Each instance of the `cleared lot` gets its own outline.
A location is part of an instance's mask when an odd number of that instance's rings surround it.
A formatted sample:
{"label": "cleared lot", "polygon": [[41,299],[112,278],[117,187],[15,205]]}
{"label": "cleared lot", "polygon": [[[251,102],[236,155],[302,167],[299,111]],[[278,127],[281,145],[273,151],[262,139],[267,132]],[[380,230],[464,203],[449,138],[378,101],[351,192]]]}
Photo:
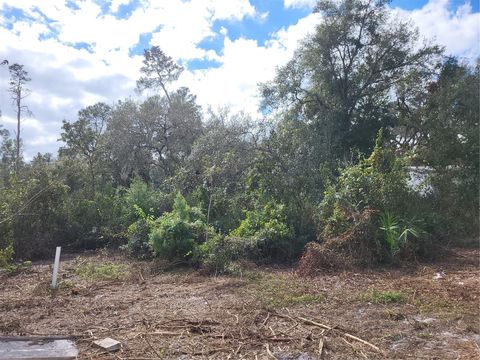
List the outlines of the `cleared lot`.
{"label": "cleared lot", "polygon": [[[51,264],[37,263],[20,273],[0,276],[0,335],[72,335],[83,359],[319,359],[392,359],[473,359],[480,356],[480,278],[478,250],[455,249],[446,257],[434,263],[419,264],[410,267],[326,273],[314,278],[303,278],[296,276],[293,269],[271,269],[239,266],[234,276],[205,276],[191,270],[157,273],[153,264],[134,261],[110,254],[81,255],[62,262],[59,289],[53,293],[50,289]],[[122,342],[122,349],[115,353],[104,353],[93,345],[93,341],[104,337],[111,337]]]}

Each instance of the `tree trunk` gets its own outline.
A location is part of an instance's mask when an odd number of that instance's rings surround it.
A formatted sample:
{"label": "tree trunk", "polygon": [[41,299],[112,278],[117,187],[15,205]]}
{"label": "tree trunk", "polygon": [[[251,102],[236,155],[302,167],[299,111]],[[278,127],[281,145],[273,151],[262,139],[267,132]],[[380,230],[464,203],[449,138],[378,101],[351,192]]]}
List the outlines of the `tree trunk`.
{"label": "tree trunk", "polygon": [[17,123],[16,144],[16,150],[15,169],[15,173],[18,178],[19,173],[20,163],[20,146],[21,116],[21,91],[19,90],[17,94],[16,104],[17,106]]}

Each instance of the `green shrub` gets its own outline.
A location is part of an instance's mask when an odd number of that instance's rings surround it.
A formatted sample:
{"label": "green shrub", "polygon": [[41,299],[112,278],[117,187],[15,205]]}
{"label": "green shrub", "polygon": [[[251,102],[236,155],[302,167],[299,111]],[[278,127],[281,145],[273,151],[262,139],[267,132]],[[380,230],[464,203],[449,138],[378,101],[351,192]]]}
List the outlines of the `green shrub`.
{"label": "green shrub", "polygon": [[128,243],[120,248],[128,251],[132,255],[140,259],[147,259],[153,256],[152,249],[150,244],[149,235],[151,231],[154,221],[154,219],[152,215],[145,214],[142,208],[136,205],[133,205],[137,213],[138,220],[137,220],[128,227],[127,234]]}
{"label": "green shrub", "polygon": [[323,236],[335,236],[340,234],[348,228],[355,222],[355,215],[366,209],[374,209],[382,212],[391,211],[398,213],[408,212],[415,195],[408,185],[408,174],[405,160],[395,155],[394,150],[389,148],[383,148],[380,144],[380,140],[377,140],[377,145],[369,158],[360,160],[358,164],[347,167],[342,171],[336,186],[331,186],[326,190],[324,198],[321,204],[321,217],[323,228]]}
{"label": "green shrub", "polygon": [[62,231],[59,237],[70,246],[74,246],[78,249],[94,249],[105,246],[108,244],[114,244],[119,240],[124,241],[126,228],[123,227],[122,214],[123,208],[121,199],[112,184],[105,183],[97,187],[98,191],[93,193],[87,188],[79,189],[75,191],[69,189],[58,212],[62,215],[56,222],[63,221]]}
{"label": "green shrub", "polygon": [[[420,212],[419,204],[421,200],[420,195],[414,192],[408,185],[408,170],[405,160],[395,154],[394,149],[381,146],[381,134],[380,132],[375,148],[370,156],[366,159],[362,159],[358,164],[347,167],[342,171],[337,184],[328,188],[320,207],[320,238],[328,241],[331,248],[335,248],[335,242],[342,243],[342,248],[348,248],[345,243],[347,239],[358,242],[355,246],[369,246],[370,258],[376,261],[391,260],[396,257],[412,256],[420,250],[423,238],[428,234],[421,230],[421,220],[412,220],[408,221],[404,219],[415,219]],[[364,224],[363,229],[369,233],[362,233],[363,245],[351,236],[360,223],[367,220],[369,224]],[[363,216],[366,211],[372,214],[382,214],[379,216]],[[349,254],[356,254],[351,248]],[[367,254],[362,250],[363,257]]]}
{"label": "green shrub", "polygon": [[265,259],[279,260],[286,259],[292,259],[294,252],[294,243],[293,245],[294,232],[292,228],[287,222],[287,218],[284,205],[272,202],[268,202],[267,204],[257,210],[247,211],[245,219],[241,222],[240,226],[231,233],[232,236],[237,237],[250,239],[254,238],[261,254]]}
{"label": "green shrub", "polygon": [[124,206],[124,219],[125,223],[130,224],[140,218],[139,217],[138,208],[142,210],[143,214],[150,215],[158,215],[165,210],[167,199],[164,198],[164,195],[154,190],[139,177],[135,177],[123,196]]}
{"label": "green shrub", "polygon": [[14,263],[13,261],[14,255],[14,249],[12,245],[8,245],[8,246],[0,250],[0,269],[6,270],[7,274],[13,274],[19,271],[27,268],[31,266],[33,262],[29,261],[18,262]]}
{"label": "green shrub", "polygon": [[452,167],[444,169],[439,169],[432,173],[429,180],[433,190],[430,206],[428,210],[431,217],[431,232],[437,236],[452,240],[452,238],[461,239],[467,237],[477,240],[480,227],[479,204],[479,189],[478,173],[472,176],[472,170],[467,170],[460,167]]}
{"label": "green shrub", "polygon": [[196,246],[204,240],[207,228],[205,224],[203,215],[199,209],[188,205],[184,197],[179,192],[175,199],[172,211],[164,214],[154,222],[149,238],[150,242],[156,256],[168,260],[187,260],[192,256]]}
{"label": "green shrub", "polygon": [[256,238],[241,238],[229,236],[226,237],[219,234],[212,233],[207,241],[199,246],[196,251],[195,258],[197,263],[208,273],[222,273],[231,272],[231,263],[238,260],[248,260],[257,261],[261,259],[260,251],[257,242]]}
{"label": "green shrub", "polygon": [[0,248],[0,269],[8,269],[12,262],[14,253],[13,247],[14,246],[10,245],[1,250]]}
{"label": "green shrub", "polygon": [[140,177],[135,177],[130,186],[126,191],[122,198],[123,202],[123,224],[128,227],[126,231],[127,239],[127,244],[120,248],[127,250],[132,255],[140,259],[146,259],[152,257],[153,253],[149,236],[154,224],[155,217],[166,211],[169,206],[168,204],[170,196],[154,190],[145,182]]}
{"label": "green shrub", "polygon": [[427,236],[426,232],[421,228],[422,222],[418,220],[414,219],[407,221],[396,216],[389,212],[385,212],[380,215],[380,228],[383,232],[383,237],[388,247],[390,253],[389,255],[394,258],[399,255],[403,258],[410,258],[414,257],[420,249],[421,245],[420,241]]}

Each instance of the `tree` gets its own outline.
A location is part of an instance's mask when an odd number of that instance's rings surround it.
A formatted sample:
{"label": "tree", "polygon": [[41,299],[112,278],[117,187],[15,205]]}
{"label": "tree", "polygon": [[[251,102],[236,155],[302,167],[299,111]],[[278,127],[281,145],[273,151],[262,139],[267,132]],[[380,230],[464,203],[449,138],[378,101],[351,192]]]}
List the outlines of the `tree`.
{"label": "tree", "polygon": [[425,105],[421,114],[424,120],[422,128],[423,132],[428,134],[419,145],[427,163],[436,168],[447,168],[453,165],[468,169],[478,180],[479,171],[478,152],[480,147],[479,138],[480,96],[479,92],[480,74],[480,61],[474,66],[459,63],[456,58],[447,58],[443,65],[437,81],[430,84]]}
{"label": "tree", "polygon": [[96,167],[103,154],[103,150],[102,135],[106,128],[111,115],[112,110],[110,106],[104,103],[98,103],[79,111],[78,115],[78,119],[75,123],[70,123],[64,120],[62,128],[64,130],[61,135],[61,139],[67,146],[60,148],[60,154],[68,156],[71,158],[78,158],[83,159],[87,162],[90,179],[92,194],[96,192]]}
{"label": "tree", "polygon": [[478,233],[479,226],[479,205],[480,171],[479,157],[480,145],[479,123],[480,115],[480,66],[478,62],[475,66],[460,63],[454,58],[447,58],[443,66],[437,81],[430,84],[424,104],[416,114],[419,132],[421,136],[416,149],[416,160],[422,164],[434,169],[430,178],[436,200],[432,206],[433,212],[441,214],[444,224],[449,224],[451,233]]}
{"label": "tree", "polygon": [[135,174],[141,177],[144,181],[149,182],[150,178],[150,168],[153,161],[150,150],[144,146],[145,142],[145,128],[140,122],[140,113],[138,104],[132,100],[118,101],[112,111],[112,115],[105,134],[105,139],[108,161],[113,178],[116,184],[128,186],[133,179]]}
{"label": "tree", "polygon": [[8,182],[10,173],[15,159],[15,151],[13,142],[11,138],[8,130],[3,128],[3,127],[0,123],[0,188],[6,187]]}
{"label": "tree", "polygon": [[142,178],[146,180],[152,176],[160,183],[164,181],[166,177],[172,176],[183,159],[189,155],[193,142],[198,136],[202,128],[200,107],[196,104],[196,97],[186,88],[180,88],[173,92],[167,90],[168,83],[177,80],[184,68],[178,65],[156,45],[144,51],[144,59],[141,71],[143,75],[137,82],[137,90],[142,91],[147,89],[158,90],[164,92],[150,97],[137,107],[135,117],[131,123],[120,122],[112,124],[111,130],[117,132],[123,125],[130,128],[130,135],[124,136],[125,139],[137,153],[140,148],[143,153],[142,157],[152,165],[148,174],[143,174]]}
{"label": "tree", "polygon": [[183,70],[183,68],[174,62],[172,58],[168,56],[157,46],[152,46],[151,48],[144,51],[144,57],[143,64],[141,71],[144,75],[137,82],[137,87],[140,92],[146,89],[151,89],[155,90],[162,89],[170,105],[172,102],[170,96],[166,88],[166,85],[171,82],[177,80]]}
{"label": "tree", "polygon": [[246,201],[245,184],[249,167],[255,159],[255,152],[252,131],[252,121],[248,115],[243,113],[231,114],[227,107],[216,112],[211,111],[201,134],[194,143],[190,154],[185,160],[176,174],[175,181],[185,193],[193,193],[192,197],[205,209],[207,224],[212,224],[224,232],[228,232],[236,227],[243,216],[243,211]]}
{"label": "tree", "polygon": [[112,119],[108,126],[106,137],[110,160],[120,182],[129,183],[136,172],[145,181],[150,182],[154,180],[157,185],[164,184],[165,179],[173,175],[186,157],[190,154],[192,145],[201,132],[202,128],[200,107],[196,103],[196,98],[185,88],[181,88],[170,95],[170,104],[165,96],[153,96],[138,104],[133,101],[127,101],[119,103],[112,113]]}
{"label": "tree", "polygon": [[30,95],[31,91],[25,86],[31,79],[28,74],[23,65],[21,65],[16,63],[9,66],[10,78],[8,93],[9,91],[15,107],[17,122],[17,127],[15,145],[15,172],[18,176],[21,158],[21,119],[24,114],[30,115],[31,113],[27,106],[23,105],[23,99]]}
{"label": "tree", "polygon": [[388,0],[344,0],[338,1],[320,0],[315,9],[323,14],[323,21],[316,29],[315,33],[301,44],[294,57],[288,64],[279,69],[274,80],[261,87],[264,108],[268,110],[280,110],[291,118],[305,123],[313,137],[312,143],[326,160],[348,159],[352,151],[358,150],[368,154],[373,148],[375,135],[379,128],[395,124],[390,108],[398,87],[414,72],[423,78],[430,77],[436,68],[441,50],[438,46],[420,45],[418,31],[408,23],[396,20],[387,8]]}

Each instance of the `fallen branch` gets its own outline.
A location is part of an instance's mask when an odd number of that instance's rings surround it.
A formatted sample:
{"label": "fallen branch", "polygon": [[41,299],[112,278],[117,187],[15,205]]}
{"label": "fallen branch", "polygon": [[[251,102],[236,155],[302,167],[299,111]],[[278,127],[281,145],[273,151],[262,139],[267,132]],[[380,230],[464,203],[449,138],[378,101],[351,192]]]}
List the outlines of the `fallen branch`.
{"label": "fallen branch", "polygon": [[305,323],[319,327],[320,327],[327,330],[332,330],[333,328],[329,326],[316,322],[312,320],[301,317],[297,317],[297,318]]}
{"label": "fallen branch", "polygon": [[[351,339],[362,343],[372,348],[381,353],[382,351],[376,346],[369,342],[351,334],[345,332],[342,334],[346,337]],[[296,317],[306,323],[328,330],[333,330],[334,328],[314,321],[312,320],[301,317]]]}
{"label": "fallen branch", "polygon": [[[373,344],[365,340],[346,332],[342,330],[343,332],[343,336],[359,342],[370,347],[378,352],[383,353],[383,351],[379,348]],[[330,331],[335,329],[337,328],[333,327],[302,317],[298,316],[296,318],[304,323],[318,327]],[[283,318],[285,318],[294,319],[290,316],[278,314],[274,314],[277,316]]]}
{"label": "fallen branch", "polygon": [[184,332],[179,332],[161,331],[157,331],[155,332],[145,333],[148,335],[159,335],[164,336],[162,335],[169,336],[180,336],[184,334]]}
{"label": "fallen branch", "polygon": [[344,333],[344,336],[362,343],[368,346],[369,346],[379,352],[382,353],[382,351],[376,346],[362,339],[348,333]]}

